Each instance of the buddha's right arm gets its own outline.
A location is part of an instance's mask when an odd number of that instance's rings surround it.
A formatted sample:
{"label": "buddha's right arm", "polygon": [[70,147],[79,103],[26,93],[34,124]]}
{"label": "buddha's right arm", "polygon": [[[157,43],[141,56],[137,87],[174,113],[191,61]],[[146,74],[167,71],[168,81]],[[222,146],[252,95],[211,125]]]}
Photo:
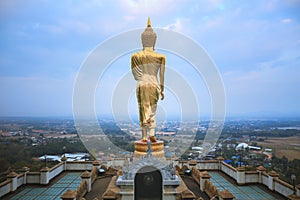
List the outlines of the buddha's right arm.
{"label": "buddha's right arm", "polygon": [[135,56],[132,56],[131,59],[131,70],[135,80],[139,80],[141,78],[142,74],[142,72],[138,64],[137,60]]}
{"label": "buddha's right arm", "polygon": [[160,78],[160,86],[161,100],[165,99],[164,98],[164,82],[165,66],[166,60],[164,56],[162,58],[159,74]]}

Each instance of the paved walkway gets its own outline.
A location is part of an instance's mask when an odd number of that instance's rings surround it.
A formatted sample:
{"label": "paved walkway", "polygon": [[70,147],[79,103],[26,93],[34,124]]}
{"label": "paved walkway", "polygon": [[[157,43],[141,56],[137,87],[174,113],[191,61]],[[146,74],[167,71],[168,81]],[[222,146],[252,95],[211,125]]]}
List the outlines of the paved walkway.
{"label": "paved walkway", "polygon": [[201,197],[205,200],[209,200],[209,198],[205,193],[201,192],[200,187],[196,181],[190,176],[188,176],[182,175],[181,177],[184,182],[189,189],[195,194],[196,198],[197,199]]}
{"label": "paved walkway", "polygon": [[[103,194],[106,190],[108,185],[111,180],[112,177],[108,176],[110,177],[98,177],[95,181],[92,186],[92,190],[83,197],[88,200],[92,200],[97,197],[100,200]],[[182,176],[182,179],[189,189],[194,193],[197,198],[201,197],[205,200],[209,200],[208,196],[204,193],[201,192],[199,186],[195,180],[192,177],[188,176]]]}
{"label": "paved walkway", "polygon": [[110,176],[106,176],[108,177],[97,177],[95,181],[92,186],[92,190],[83,197],[87,200],[93,200],[95,198],[101,199],[101,198],[103,194],[106,190],[108,185],[111,180],[112,177]]}

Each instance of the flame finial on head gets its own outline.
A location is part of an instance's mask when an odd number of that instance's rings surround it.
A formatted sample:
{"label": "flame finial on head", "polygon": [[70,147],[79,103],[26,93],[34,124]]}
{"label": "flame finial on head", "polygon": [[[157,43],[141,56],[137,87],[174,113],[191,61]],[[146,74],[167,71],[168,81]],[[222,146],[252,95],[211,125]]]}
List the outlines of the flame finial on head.
{"label": "flame finial on head", "polygon": [[151,22],[150,17],[148,17],[147,26],[147,27],[151,27]]}

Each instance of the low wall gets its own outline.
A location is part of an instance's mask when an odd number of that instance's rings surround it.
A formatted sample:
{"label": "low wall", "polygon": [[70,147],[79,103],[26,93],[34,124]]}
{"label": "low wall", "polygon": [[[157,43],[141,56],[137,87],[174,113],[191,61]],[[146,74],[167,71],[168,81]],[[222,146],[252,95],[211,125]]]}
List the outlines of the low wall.
{"label": "low wall", "polygon": [[19,187],[24,184],[24,177],[25,179],[24,174],[20,174],[19,176],[18,174],[17,183],[17,187]]}
{"label": "low wall", "polygon": [[1,183],[0,184],[0,197],[1,197],[9,193],[10,192],[11,184],[12,181],[11,180],[7,180]]}
{"label": "low wall", "polygon": [[246,185],[248,183],[258,183],[259,181],[259,176],[258,172],[254,171],[249,171],[251,172],[245,172],[245,181]]}
{"label": "low wall", "polygon": [[[274,184],[274,191],[286,197],[287,197],[293,193],[293,186],[278,178],[270,179],[270,175],[266,172],[262,172],[261,175],[261,179],[260,181],[259,172],[257,171],[246,171],[245,173],[244,171],[245,180],[244,184],[259,184],[260,182],[268,188],[273,188],[273,186],[268,185],[270,184],[272,185]],[[221,164],[221,171],[223,172],[237,181],[237,169],[223,162]]]}
{"label": "low wall", "polygon": [[[197,161],[196,168],[202,171],[218,170],[219,162],[216,160],[203,160],[201,161]],[[190,168],[192,167],[190,166],[189,166],[189,162],[187,161],[174,161],[174,165],[178,165],[179,167],[183,167],[185,165],[189,167]]]}
{"label": "low wall", "polygon": [[263,172],[262,175],[262,184],[268,187],[268,176],[266,172]]}
{"label": "low wall", "polygon": [[28,184],[39,184],[40,182],[40,172],[28,172],[26,176],[27,176],[26,179],[27,179],[26,182]]}
{"label": "low wall", "polygon": [[71,162],[67,162],[66,165],[66,170],[69,171],[83,171],[88,170],[88,171],[92,170],[93,165],[91,164],[94,162],[90,161],[73,161]]}
{"label": "low wall", "polygon": [[219,162],[215,160],[203,160],[205,161],[197,162],[196,167],[198,169],[202,171],[203,170],[207,171],[212,170],[218,170]]}
{"label": "low wall", "polygon": [[235,168],[230,165],[223,162],[221,162],[221,171],[223,172],[234,179],[237,180],[237,172],[236,168]]}
{"label": "low wall", "polygon": [[[11,192],[12,191],[16,190],[16,189],[24,184],[24,178],[25,178],[24,174],[20,174],[15,177],[16,178],[11,179],[7,179],[7,180],[1,183],[0,184],[0,197],[1,197]],[[13,180],[13,179],[17,181],[15,183]],[[14,184],[16,185],[13,185]]]}
{"label": "low wall", "polygon": [[64,163],[62,162],[52,167],[49,171],[49,181],[64,171]]}
{"label": "low wall", "polygon": [[275,187],[275,191],[282,195],[287,197],[288,195],[293,194],[294,190],[293,191],[293,186],[279,179],[275,179],[277,180],[274,180]]}

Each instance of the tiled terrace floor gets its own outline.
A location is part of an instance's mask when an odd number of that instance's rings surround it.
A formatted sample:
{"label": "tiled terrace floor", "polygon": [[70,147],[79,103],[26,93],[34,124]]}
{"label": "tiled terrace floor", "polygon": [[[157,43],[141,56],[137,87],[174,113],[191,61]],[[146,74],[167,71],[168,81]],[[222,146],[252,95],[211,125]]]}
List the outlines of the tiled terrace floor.
{"label": "tiled terrace floor", "polygon": [[246,200],[244,199],[251,200],[276,200],[280,199],[280,196],[271,194],[263,190],[260,186],[256,185],[253,185],[239,186],[232,183],[222,176],[220,173],[216,172],[208,172],[211,176],[210,180],[214,186],[216,186],[217,189],[221,191],[225,190],[225,189],[229,191],[235,196],[236,200]]}
{"label": "tiled terrace floor", "polygon": [[13,200],[49,200],[47,199],[52,200],[61,199],[60,196],[65,192],[70,189],[71,190],[76,190],[79,185],[80,185],[81,181],[81,172],[68,172],[68,173],[56,182],[54,184],[47,186],[27,186],[22,190],[11,198]]}

